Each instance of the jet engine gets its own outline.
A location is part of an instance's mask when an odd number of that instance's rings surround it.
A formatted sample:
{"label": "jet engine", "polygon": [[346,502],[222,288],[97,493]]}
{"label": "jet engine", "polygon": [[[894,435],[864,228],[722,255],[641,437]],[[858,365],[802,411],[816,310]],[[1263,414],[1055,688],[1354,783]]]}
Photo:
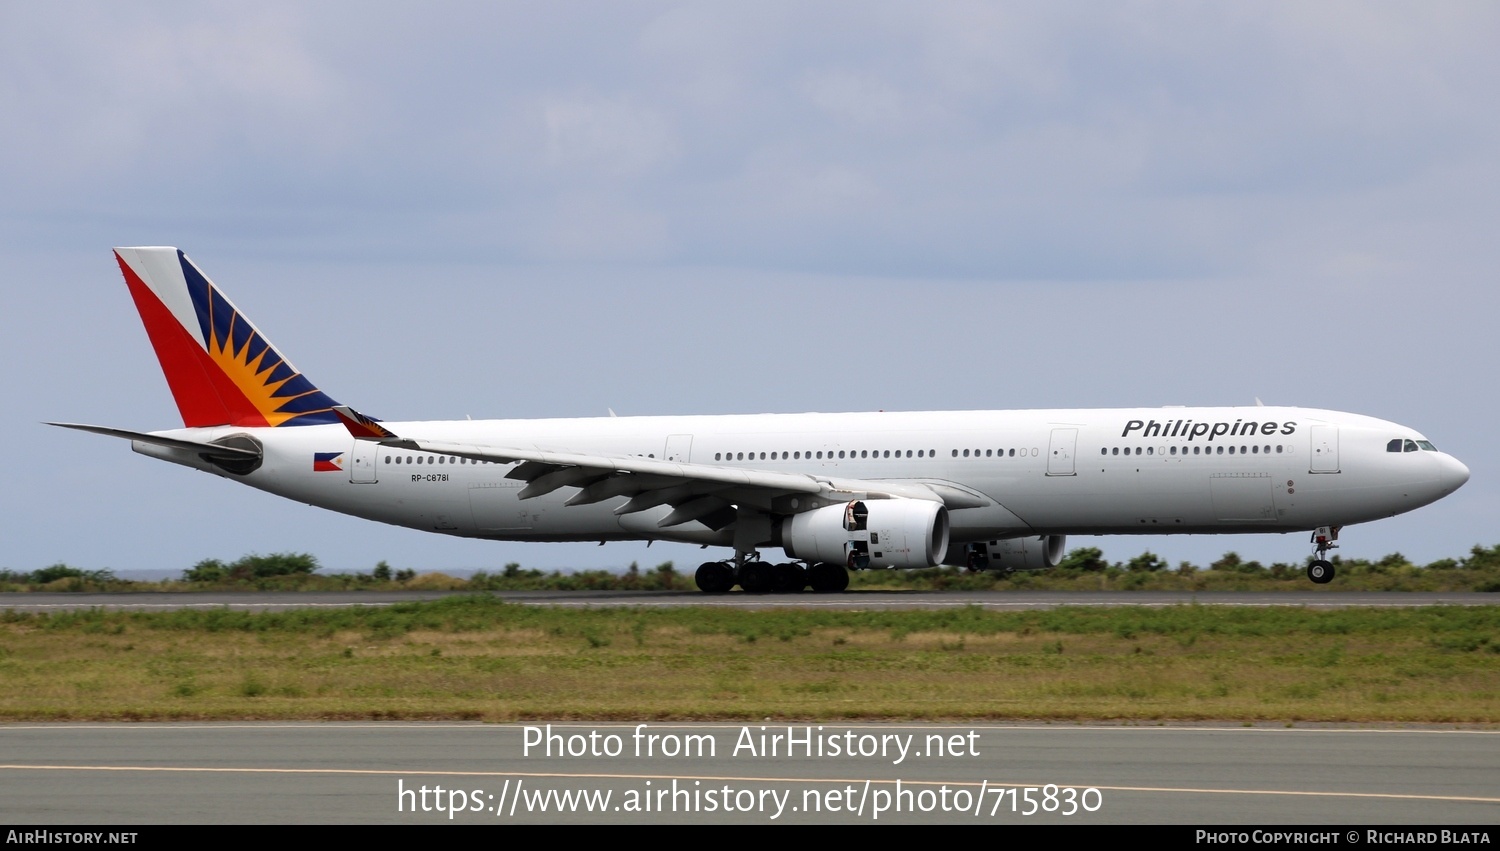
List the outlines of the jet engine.
{"label": "jet engine", "polygon": [[949,537],[949,520],[946,507],[938,502],[910,499],[884,499],[880,500],[856,500],[794,515],[780,520],[776,545],[782,547],[790,558],[836,564],[855,569],[878,568],[925,568],[940,565],[946,555]]}
{"label": "jet engine", "polygon": [[1066,540],[1063,534],[995,540],[970,544],[965,547],[966,563],[957,564],[978,570],[1039,570],[1055,567],[1063,558]]}

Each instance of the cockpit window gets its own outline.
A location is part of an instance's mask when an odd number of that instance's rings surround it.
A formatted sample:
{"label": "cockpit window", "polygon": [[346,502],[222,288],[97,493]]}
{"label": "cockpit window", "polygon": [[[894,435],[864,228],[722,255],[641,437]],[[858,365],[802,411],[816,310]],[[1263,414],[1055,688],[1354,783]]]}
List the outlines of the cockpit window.
{"label": "cockpit window", "polygon": [[1414,452],[1419,451],[1419,447],[1415,441],[1408,439],[1404,441],[1404,446],[1403,448],[1405,452]]}
{"label": "cockpit window", "polygon": [[1402,439],[1391,439],[1387,445],[1387,452],[1402,452]]}
{"label": "cockpit window", "polygon": [[1435,446],[1430,441],[1424,440],[1415,441],[1422,450],[1431,451],[1437,451]]}

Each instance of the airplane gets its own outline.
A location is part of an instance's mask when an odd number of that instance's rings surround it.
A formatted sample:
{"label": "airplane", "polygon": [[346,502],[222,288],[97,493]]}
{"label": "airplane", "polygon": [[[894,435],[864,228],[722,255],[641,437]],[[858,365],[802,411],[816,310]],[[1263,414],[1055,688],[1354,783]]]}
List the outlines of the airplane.
{"label": "airplane", "polygon": [[[733,556],[700,565],[694,579],[703,592],[837,592],[847,588],[850,570],[960,566],[975,570],[1037,570],[1058,565],[1068,535],[1311,532],[1310,581],[1330,583],[1336,570],[1327,557],[1344,526],[1402,514],[1445,497],[1467,482],[1470,470],[1411,428],[1367,416],[1326,410],[1267,406],[786,414],[560,419],[383,422],[336,402],[299,371],[180,249],[170,247],[117,248],[114,253],[183,420],[184,428],[145,432],[74,423],[48,424],[130,440],[134,451],[337,512],[446,535],[508,541],[671,541],[732,548]],[[786,561],[762,560],[761,548],[783,549]]]}

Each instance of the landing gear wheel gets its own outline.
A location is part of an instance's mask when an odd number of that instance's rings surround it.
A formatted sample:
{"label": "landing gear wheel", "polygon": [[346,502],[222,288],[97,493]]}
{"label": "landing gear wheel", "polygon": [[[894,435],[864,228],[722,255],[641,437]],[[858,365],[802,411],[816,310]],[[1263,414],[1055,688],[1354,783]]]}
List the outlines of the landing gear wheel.
{"label": "landing gear wheel", "polygon": [[1324,560],[1315,560],[1309,564],[1307,571],[1307,575],[1310,580],[1317,584],[1327,584],[1334,578],[1335,572],[1334,566],[1331,562]]}
{"label": "landing gear wheel", "polygon": [[744,564],[740,569],[739,584],[744,591],[750,593],[765,593],[772,590],[772,585],[774,577],[772,566],[764,562],[755,561]]}
{"label": "landing gear wheel", "polygon": [[824,562],[813,565],[809,572],[809,580],[813,591],[821,593],[830,593],[841,592],[848,588],[849,576],[847,570],[840,565]]}
{"label": "landing gear wheel", "polygon": [[1341,526],[1321,526],[1313,531],[1311,541],[1314,545],[1314,559],[1307,568],[1307,576],[1315,584],[1326,584],[1333,579],[1335,572],[1334,565],[1325,558],[1329,551],[1338,547],[1336,542]]}
{"label": "landing gear wheel", "polygon": [[800,565],[793,563],[783,563],[775,566],[773,570],[772,590],[777,593],[799,593],[808,585],[808,575],[806,570]]}
{"label": "landing gear wheel", "polygon": [[695,582],[700,591],[707,593],[726,593],[734,586],[733,570],[728,565],[722,562],[709,562],[701,565],[695,575]]}

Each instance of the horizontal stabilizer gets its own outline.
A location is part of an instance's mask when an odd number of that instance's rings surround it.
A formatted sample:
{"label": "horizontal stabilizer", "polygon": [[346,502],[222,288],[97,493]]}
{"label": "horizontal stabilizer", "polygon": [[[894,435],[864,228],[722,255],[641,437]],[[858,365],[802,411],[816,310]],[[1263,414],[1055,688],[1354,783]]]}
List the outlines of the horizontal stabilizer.
{"label": "horizontal stabilizer", "polygon": [[193,441],[107,427],[83,424],[48,422],[48,425],[83,431],[161,446],[197,452],[208,456],[227,459],[258,459],[262,454],[257,450],[204,442]]}

